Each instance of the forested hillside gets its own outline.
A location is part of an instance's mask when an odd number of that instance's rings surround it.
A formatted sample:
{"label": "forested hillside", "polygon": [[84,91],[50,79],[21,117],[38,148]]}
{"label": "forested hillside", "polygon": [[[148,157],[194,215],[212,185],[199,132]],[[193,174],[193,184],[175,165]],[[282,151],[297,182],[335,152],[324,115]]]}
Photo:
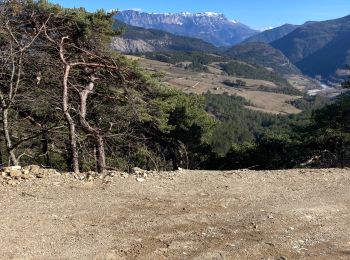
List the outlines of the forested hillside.
{"label": "forested hillside", "polygon": [[280,87],[278,91],[283,93],[295,95],[301,95],[302,93],[293,87],[287,80],[277,73],[270,71],[263,67],[255,65],[243,64],[238,61],[231,61],[222,65],[223,70],[229,75],[234,76],[242,77],[244,78],[261,79],[273,82]]}
{"label": "forested hillside", "polygon": [[[117,37],[120,32],[113,29],[114,14],[101,11],[91,13],[81,9],[67,9],[42,1],[2,1],[0,5],[0,58],[1,142],[0,153],[1,165],[22,165],[33,164],[74,172],[94,170],[102,172],[108,169],[128,170],[135,166],[147,169],[176,169],[180,167],[195,169],[229,169],[251,167],[259,169],[272,169],[302,166],[337,166],[349,165],[349,95],[345,94],[323,108],[329,102],[319,97],[294,100],[292,104],[305,111],[298,115],[273,115],[246,109],[251,104],[245,99],[226,94],[216,95],[209,93],[205,95],[186,94],[162,85],[158,80],[159,75],[146,72],[136,64],[110,49],[111,37]],[[210,62],[218,62],[229,75],[262,77],[288,87],[288,82],[262,67],[231,62],[220,56],[192,53],[188,57],[194,66],[201,69]],[[186,53],[179,53],[175,55],[151,53],[147,55],[160,55],[174,64],[183,59]]]}
{"label": "forested hillside", "polygon": [[319,22],[307,23],[284,37],[272,43],[272,46],[280,50],[304,73],[313,77],[319,76],[317,77],[334,82],[338,82],[344,80],[344,75],[338,72],[343,69],[350,62],[349,50],[350,48],[348,39],[350,34],[350,16],[346,16],[341,18],[333,20]]}
{"label": "forested hillside", "polygon": [[257,64],[273,70],[275,73],[279,73],[283,75],[290,74],[300,74],[300,70],[296,66],[292,64],[286,56],[280,51],[274,48],[270,45],[266,43],[256,42],[252,42],[248,43],[244,43],[234,46],[224,53],[229,57],[245,61],[253,64]]}
{"label": "forested hillside", "polygon": [[218,62],[226,62],[230,60],[222,56],[203,52],[183,51],[173,51],[171,52],[148,52],[143,54],[146,58],[176,65],[181,67],[183,62],[190,62],[186,66],[187,69],[198,71],[208,71],[207,65]]}

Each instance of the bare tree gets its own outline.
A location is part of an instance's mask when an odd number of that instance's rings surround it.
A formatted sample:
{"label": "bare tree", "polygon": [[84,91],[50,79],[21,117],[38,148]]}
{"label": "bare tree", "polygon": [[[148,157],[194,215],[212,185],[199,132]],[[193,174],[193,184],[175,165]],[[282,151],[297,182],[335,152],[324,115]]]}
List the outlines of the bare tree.
{"label": "bare tree", "polygon": [[[97,78],[92,74],[86,74],[86,71],[91,70],[102,70],[111,74],[119,75],[123,72],[121,68],[114,63],[112,59],[103,56],[80,47],[72,41],[68,35],[63,36],[59,41],[56,41],[48,34],[45,28],[47,39],[52,43],[54,43],[59,51],[59,56],[64,69],[64,72],[62,82],[62,102],[63,112],[69,128],[69,136],[72,155],[73,172],[79,172],[79,155],[76,135],[77,122],[75,122],[70,112],[72,108],[69,98],[71,91],[74,87],[71,81],[76,81],[80,88],[74,88],[79,94],[79,107],[77,108],[80,126],[86,134],[93,136],[97,153],[96,159],[97,171],[102,173],[106,167],[106,161],[103,130],[92,126],[87,119],[87,101],[90,94],[94,92],[95,85]],[[83,85],[79,82],[88,82],[87,84]],[[71,77],[74,71],[74,79]]]}
{"label": "bare tree", "polygon": [[[16,148],[24,142],[41,135],[44,140],[41,152],[46,155],[46,161],[49,165],[48,148],[48,135],[55,125],[55,120],[64,123],[64,132],[60,133],[59,141],[61,146],[60,155],[65,154],[68,158],[64,157],[68,166],[77,174],[84,165],[79,163],[84,161],[87,150],[94,150],[97,169],[101,173],[107,168],[106,161],[106,149],[115,148],[118,143],[114,141],[119,138],[120,143],[125,143],[124,138],[132,132],[131,128],[137,128],[136,123],[142,120],[138,116],[138,106],[143,109],[148,105],[143,99],[149,89],[142,77],[134,69],[121,59],[113,58],[111,53],[107,51],[104,44],[108,42],[108,35],[112,29],[113,19],[111,15],[99,12],[95,13],[88,13],[80,9],[63,9],[55,5],[51,5],[45,1],[33,1],[8,0],[4,5],[0,1],[0,41],[1,61],[0,82],[1,86],[0,95],[3,132],[11,163],[15,165],[19,163]],[[15,115],[29,123],[38,131],[26,136],[16,136],[12,130],[10,117]],[[44,97],[45,101],[52,101],[56,108],[50,108],[46,105],[40,109],[39,104],[35,104],[35,93],[39,93],[38,88],[53,96]],[[18,106],[18,91],[24,89],[25,98],[32,97],[31,105],[23,104],[24,98]],[[46,57],[38,66],[35,59],[40,56]],[[134,140],[138,139],[141,132],[139,128],[135,133]],[[46,112],[50,113],[54,110],[59,115],[47,116]],[[29,132],[33,130],[27,124],[28,129],[22,132]],[[19,123],[12,118],[14,125]],[[82,145],[81,140],[88,141]],[[47,120],[51,120],[48,127]]]}

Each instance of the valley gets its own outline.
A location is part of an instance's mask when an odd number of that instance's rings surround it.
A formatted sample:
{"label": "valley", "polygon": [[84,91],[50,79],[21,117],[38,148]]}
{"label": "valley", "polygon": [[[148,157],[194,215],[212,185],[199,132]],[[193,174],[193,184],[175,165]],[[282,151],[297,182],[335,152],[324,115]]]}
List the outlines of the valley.
{"label": "valley", "polygon": [[[214,63],[208,65],[208,72],[197,72],[182,68],[177,65],[172,64],[130,55],[128,57],[135,60],[136,59],[143,68],[151,72],[164,73],[164,77],[159,78],[161,81],[170,87],[174,87],[186,93],[204,94],[209,91],[214,94],[220,94],[227,93],[230,95],[239,96],[244,98],[252,104],[246,107],[251,109],[274,114],[294,114],[302,111],[292,105],[291,102],[302,97],[280,93],[276,93],[269,91],[262,91],[261,88],[273,89],[278,92],[279,86],[270,81],[254,79],[235,77],[225,75],[220,66]],[[299,90],[304,91],[318,87],[315,83],[309,79],[300,75],[290,75],[289,82]],[[222,82],[227,81],[234,81],[241,80],[247,84],[242,87],[229,87]]]}

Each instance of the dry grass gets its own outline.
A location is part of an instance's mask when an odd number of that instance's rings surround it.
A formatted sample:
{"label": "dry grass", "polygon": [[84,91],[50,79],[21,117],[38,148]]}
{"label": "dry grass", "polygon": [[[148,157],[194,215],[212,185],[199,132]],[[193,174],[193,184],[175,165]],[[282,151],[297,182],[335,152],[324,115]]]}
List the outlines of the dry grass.
{"label": "dry grass", "polygon": [[[210,91],[211,93],[218,94],[226,93],[243,97],[247,99],[252,104],[247,108],[274,114],[293,114],[302,112],[290,104],[290,101],[296,100],[300,97],[283,94],[260,91],[257,90],[261,86],[272,88],[277,88],[278,86],[272,82],[261,80],[240,78],[222,75],[222,72],[216,64],[210,64],[208,73],[200,72],[195,72],[183,69],[167,63],[145,59],[140,59],[139,61],[142,67],[150,71],[159,72],[165,72],[165,77],[161,80],[169,86],[174,87],[188,93],[202,94]],[[246,87],[238,88],[229,87],[222,83],[225,80],[229,80],[233,81],[238,79],[246,82]]]}
{"label": "dry grass", "polygon": [[313,89],[319,89],[320,87],[318,83],[311,79],[305,76],[301,75],[290,75],[286,77],[288,78],[287,79],[292,86],[301,91],[305,91]]}

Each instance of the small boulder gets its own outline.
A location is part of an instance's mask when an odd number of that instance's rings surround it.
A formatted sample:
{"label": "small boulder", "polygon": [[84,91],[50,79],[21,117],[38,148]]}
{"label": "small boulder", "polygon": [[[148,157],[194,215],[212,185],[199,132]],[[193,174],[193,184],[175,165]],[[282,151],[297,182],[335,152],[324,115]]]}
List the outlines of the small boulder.
{"label": "small boulder", "polygon": [[24,180],[27,180],[33,178],[33,176],[29,174],[22,174],[21,178]]}
{"label": "small boulder", "polygon": [[3,172],[10,173],[10,171],[14,171],[14,170],[18,171],[22,169],[22,167],[20,166],[7,166],[9,167],[4,167],[2,170]]}
{"label": "small boulder", "polygon": [[136,178],[137,182],[144,182],[146,180],[143,178],[137,178],[137,180]]}
{"label": "small boulder", "polygon": [[135,167],[134,168],[133,167],[131,172],[134,174],[141,174],[143,171],[141,168]]}
{"label": "small boulder", "polygon": [[23,175],[29,175],[30,173],[29,169],[23,169],[22,172]]}
{"label": "small boulder", "polygon": [[124,178],[128,178],[129,176],[129,174],[127,173],[121,173],[121,176]]}
{"label": "small boulder", "polygon": [[30,164],[29,169],[32,174],[36,174],[40,173],[41,167],[37,165],[31,165]]}
{"label": "small boulder", "polygon": [[11,179],[11,180],[8,181],[7,184],[13,186],[19,185],[17,184],[19,183],[15,181]]}
{"label": "small boulder", "polygon": [[20,178],[22,174],[22,172],[18,170],[10,170],[9,175],[11,178]]}
{"label": "small boulder", "polygon": [[91,174],[87,174],[86,178],[86,182],[87,180],[89,182],[94,180],[94,178]]}

